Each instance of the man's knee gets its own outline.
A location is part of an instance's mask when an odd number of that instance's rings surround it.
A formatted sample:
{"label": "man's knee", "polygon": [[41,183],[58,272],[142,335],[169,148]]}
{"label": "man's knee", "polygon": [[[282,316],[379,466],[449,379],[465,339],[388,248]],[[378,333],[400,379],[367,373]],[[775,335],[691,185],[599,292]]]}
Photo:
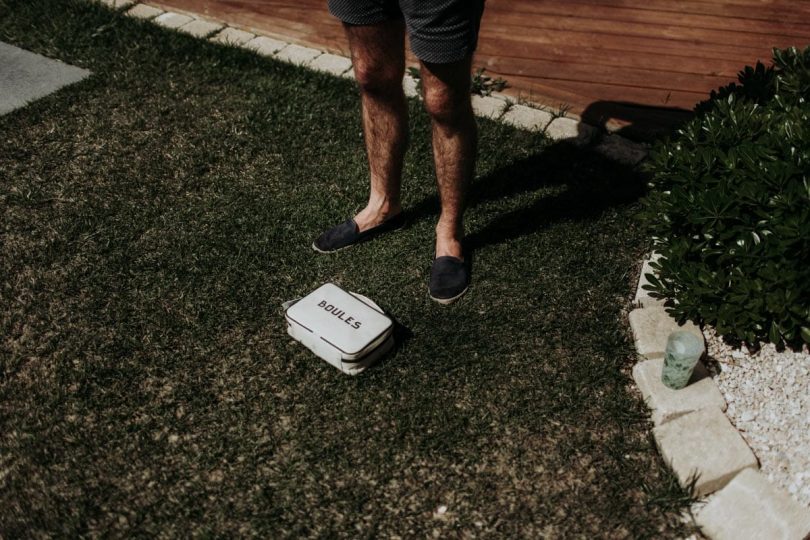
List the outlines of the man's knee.
{"label": "man's knee", "polygon": [[377,94],[389,93],[401,89],[402,85],[403,70],[398,66],[389,63],[361,58],[355,58],[353,63],[355,78],[362,93]]}
{"label": "man's knee", "polygon": [[424,88],[424,104],[425,108],[432,120],[439,123],[448,124],[455,123],[463,119],[472,114],[469,92],[464,92],[458,89],[452,89],[443,85],[429,85]]}

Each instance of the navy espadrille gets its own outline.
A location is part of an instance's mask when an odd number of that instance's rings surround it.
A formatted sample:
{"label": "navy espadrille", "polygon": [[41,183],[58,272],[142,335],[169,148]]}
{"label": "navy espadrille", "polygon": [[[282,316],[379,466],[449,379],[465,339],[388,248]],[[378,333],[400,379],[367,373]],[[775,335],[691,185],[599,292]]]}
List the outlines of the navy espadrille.
{"label": "navy espadrille", "polygon": [[442,304],[449,304],[455,301],[465,294],[469,286],[470,274],[468,265],[465,261],[455,257],[449,256],[442,256],[434,259],[431,269],[429,284],[429,292],[431,299]]}
{"label": "navy espadrille", "polygon": [[331,228],[324,232],[313,242],[312,247],[315,251],[322,253],[331,253],[371,239],[383,233],[398,229],[404,225],[404,218],[402,213],[400,213],[377,226],[364,231],[360,232],[357,223],[351,218],[342,223]]}

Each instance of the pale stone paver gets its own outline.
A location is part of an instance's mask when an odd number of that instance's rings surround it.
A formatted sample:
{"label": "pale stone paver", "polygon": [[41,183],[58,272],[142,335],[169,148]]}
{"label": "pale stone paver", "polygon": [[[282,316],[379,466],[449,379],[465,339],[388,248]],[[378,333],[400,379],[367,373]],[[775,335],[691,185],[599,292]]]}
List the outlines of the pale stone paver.
{"label": "pale stone paver", "polygon": [[196,19],[178,28],[179,31],[186,33],[199,38],[204,38],[222,29],[225,25],[215,22],[202,19]]}
{"label": "pale stone paver", "polygon": [[418,83],[416,79],[409,74],[406,74],[403,78],[403,90],[406,96],[412,98],[421,96],[418,89]]}
{"label": "pale stone paver", "polygon": [[645,401],[652,411],[652,419],[655,425],[660,425],[693,411],[709,407],[714,407],[722,411],[726,410],[727,404],[715,382],[710,377],[708,372],[702,362],[698,363],[688,385],[684,389],[674,390],[667,387],[661,382],[661,375],[664,362],[663,358],[641,361],[633,367],[633,377]]}
{"label": "pale stone paver", "polygon": [[295,44],[290,44],[276,52],[275,57],[279,60],[301,66],[308,66],[314,59],[323,54],[322,51],[315,49]]}
{"label": "pale stone paver", "polygon": [[655,253],[649,258],[644,260],[638,285],[635,297],[636,306],[647,307],[664,306],[665,300],[652,298],[649,294],[649,291],[643,289],[643,285],[649,285],[649,281],[645,274],[656,274],[650,264],[652,262],[658,261],[660,258],[660,254]]}
{"label": "pale stone paver", "polygon": [[498,119],[503,115],[506,104],[506,100],[491,96],[486,96],[472,95],[472,106],[475,114],[480,117],[494,119]]}
{"label": "pale stone paver", "polygon": [[703,341],[704,337],[699,327],[689,321],[681,326],[668,314],[662,306],[636,309],[630,312],[629,319],[635,342],[636,351],[642,356],[648,359],[662,358],[664,355],[667,339],[671,332],[682,330],[691,332]]}
{"label": "pale stone paver", "polygon": [[289,45],[285,42],[264,36],[259,36],[244,44],[245,48],[251,49],[262,55],[267,56],[275,57],[277,52]]}
{"label": "pale stone paver", "polygon": [[355,79],[354,69],[353,68],[341,75],[341,77],[349,79]]}
{"label": "pale stone paver", "polygon": [[135,18],[143,19],[147,20],[152,19],[164,13],[164,10],[144,4],[137,4],[126,12],[126,16],[131,16]]}
{"label": "pale stone paver", "polygon": [[648,152],[646,147],[618,135],[607,135],[595,146],[595,150],[601,154],[615,161],[629,165],[636,165],[647,156]]}
{"label": "pale stone paver", "polygon": [[223,30],[211,38],[211,40],[219,43],[240,46],[244,45],[256,37],[253,33],[231,27],[225,27]]}
{"label": "pale stone paver", "polygon": [[595,128],[571,118],[560,117],[555,119],[546,127],[545,134],[553,140],[567,141],[577,145],[585,145],[593,139],[597,132]]}
{"label": "pale stone paver", "polygon": [[741,472],[706,505],[696,516],[696,521],[704,533],[714,540],[757,540],[761,539],[776,540],[801,540],[810,535],[810,509],[804,507],[769,482],[765,476],[755,470],[747,469]]}
{"label": "pale stone paver", "polygon": [[169,29],[177,29],[186,24],[194,20],[192,17],[178,13],[172,12],[166,12],[154,18],[154,23]]}
{"label": "pale stone paver", "polygon": [[350,59],[345,57],[329,53],[324,53],[314,59],[309,66],[313,69],[334,75],[339,76],[343,74],[352,68],[352,63]]}
{"label": "pale stone paver", "polygon": [[550,123],[553,117],[549,112],[518,104],[514,104],[501,118],[502,121],[519,128],[534,131],[541,131]]}
{"label": "pale stone paver", "polygon": [[0,41],[0,116],[8,113],[46,96],[66,86],[79,82],[91,75],[90,71],[16,47]]}
{"label": "pale stone paver", "polygon": [[119,9],[126,8],[132,6],[135,2],[135,0],[100,0],[101,3],[111,8],[115,9]]}
{"label": "pale stone paver", "polygon": [[689,413],[654,428],[653,434],[660,451],[665,460],[669,464],[682,486],[687,486],[692,478],[697,476],[695,491],[698,496],[703,496],[722,488],[738,473],[744,469],[758,467],[756,457],[722,411],[714,406]]}

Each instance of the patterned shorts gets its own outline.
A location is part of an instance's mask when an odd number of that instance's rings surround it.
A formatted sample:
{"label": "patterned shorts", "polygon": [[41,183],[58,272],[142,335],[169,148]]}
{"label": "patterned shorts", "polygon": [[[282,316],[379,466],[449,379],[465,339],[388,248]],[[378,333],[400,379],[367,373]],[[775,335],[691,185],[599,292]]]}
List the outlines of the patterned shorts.
{"label": "patterned shorts", "polygon": [[420,60],[431,63],[449,63],[459,61],[473,53],[477,44],[479,28],[485,0],[328,0],[329,9],[332,14],[345,23],[352,25],[368,25],[392,19],[404,19],[407,27],[413,52]]}

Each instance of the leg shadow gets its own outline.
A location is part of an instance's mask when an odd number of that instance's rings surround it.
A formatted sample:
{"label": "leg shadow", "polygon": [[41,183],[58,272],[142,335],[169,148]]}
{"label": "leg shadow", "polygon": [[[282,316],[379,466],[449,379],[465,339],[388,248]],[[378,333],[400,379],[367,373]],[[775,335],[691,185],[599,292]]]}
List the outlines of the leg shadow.
{"label": "leg shadow", "polygon": [[[540,198],[530,205],[502,214],[483,227],[467,235],[464,248],[470,253],[485,246],[500,243],[534,233],[556,222],[589,219],[596,217],[611,207],[623,206],[633,203],[643,195],[645,182],[642,173],[634,167],[618,163],[608,159],[589,148],[578,147],[569,143],[561,142],[548,145],[537,153],[515,161],[491,172],[473,182],[468,191],[468,209],[490,202],[510,198],[556,186],[555,194]],[[440,210],[438,196],[430,196],[406,210],[408,219],[413,221],[437,214]]]}

